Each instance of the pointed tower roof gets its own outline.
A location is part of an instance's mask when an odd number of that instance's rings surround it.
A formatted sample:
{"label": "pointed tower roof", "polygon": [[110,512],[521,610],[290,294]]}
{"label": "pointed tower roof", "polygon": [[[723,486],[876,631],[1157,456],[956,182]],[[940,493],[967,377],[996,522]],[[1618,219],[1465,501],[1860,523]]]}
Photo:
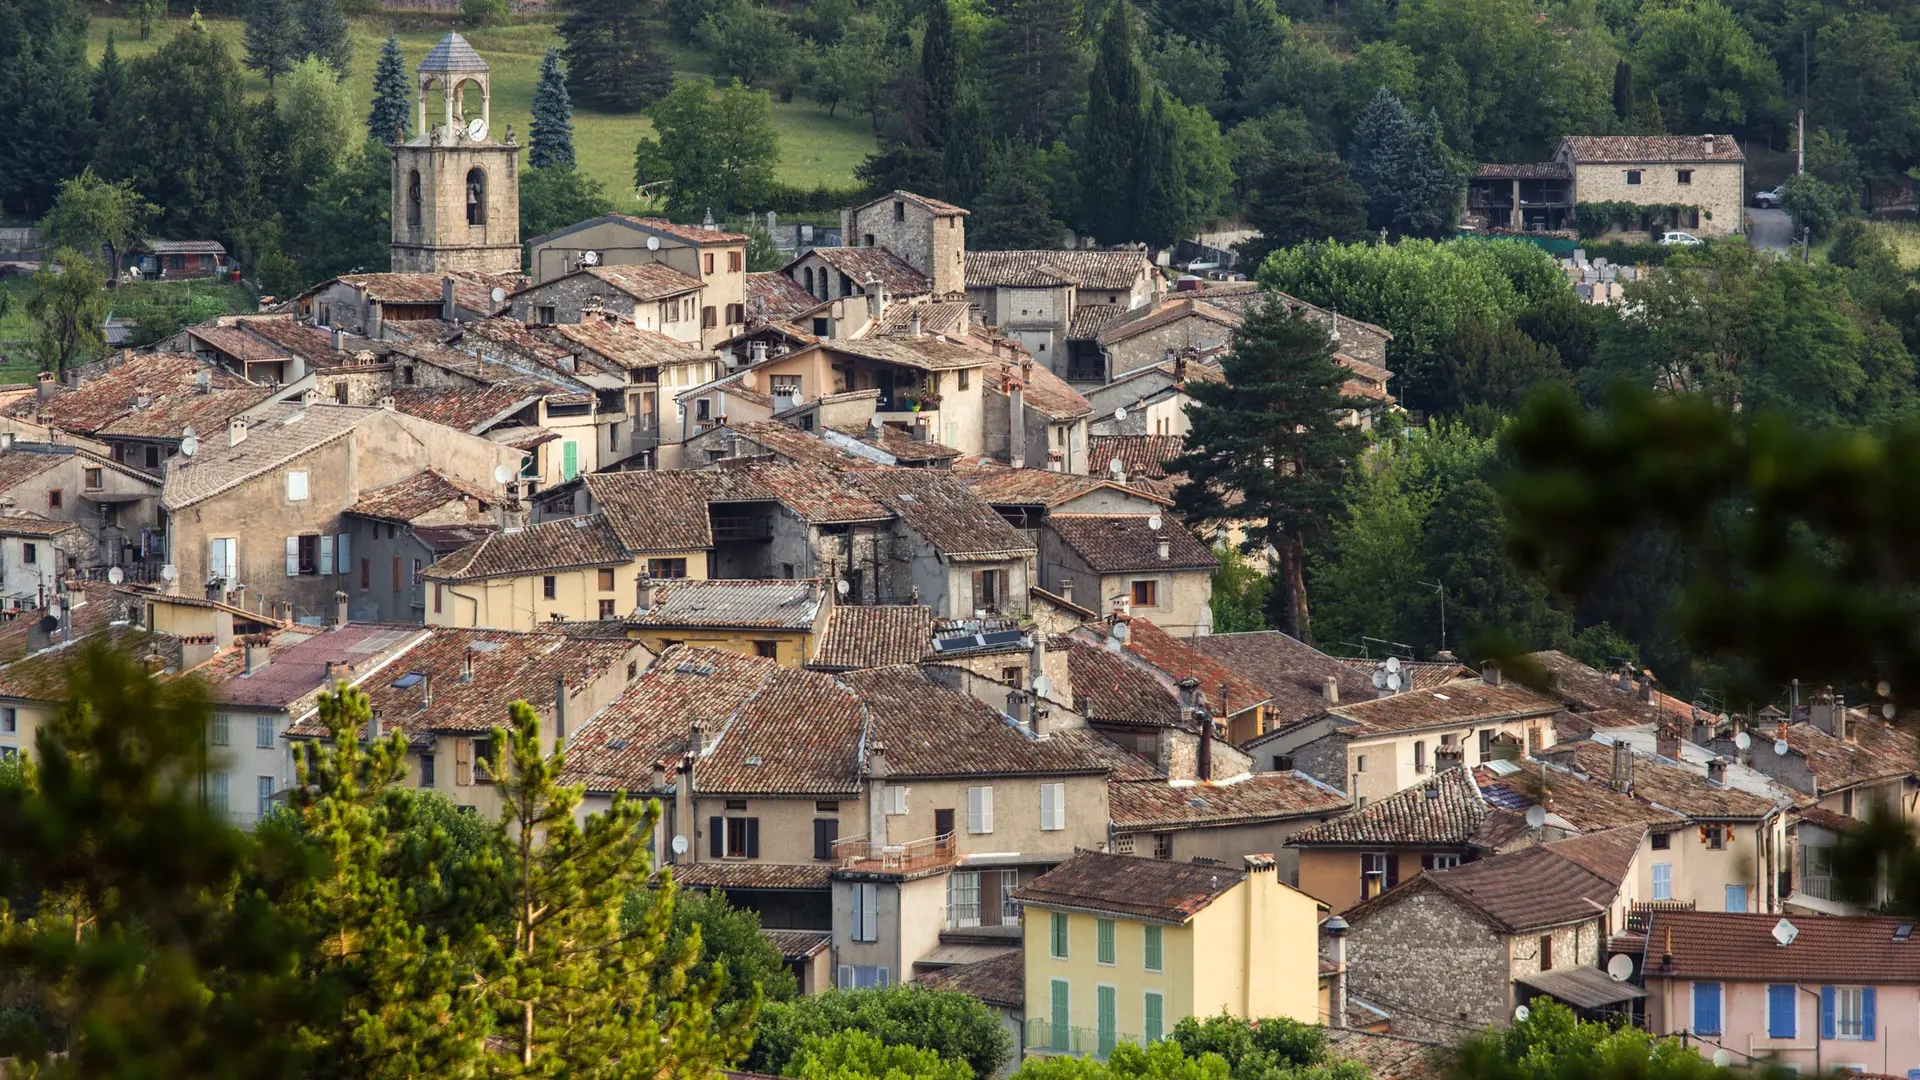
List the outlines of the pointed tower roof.
{"label": "pointed tower roof", "polygon": [[491,71],[489,66],[471,45],[459,33],[449,33],[437,43],[419,65],[417,71],[421,73],[483,73]]}

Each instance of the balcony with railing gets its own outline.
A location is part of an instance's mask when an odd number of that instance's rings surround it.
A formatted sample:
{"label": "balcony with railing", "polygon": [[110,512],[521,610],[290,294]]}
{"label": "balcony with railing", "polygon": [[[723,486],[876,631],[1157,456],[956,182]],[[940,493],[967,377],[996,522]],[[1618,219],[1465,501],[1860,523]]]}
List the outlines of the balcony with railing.
{"label": "balcony with railing", "polygon": [[1625,922],[1625,931],[1631,933],[1646,933],[1652,914],[1664,912],[1692,912],[1696,906],[1694,901],[1682,901],[1667,900],[1634,903],[1629,909]]}
{"label": "balcony with railing", "polygon": [[1027,1022],[1027,1050],[1033,1054],[1091,1056],[1104,1059],[1121,1043],[1144,1047],[1150,1042],[1143,1035],[1052,1023],[1048,1017],[1028,1017]]}
{"label": "balcony with railing", "polygon": [[711,517],[712,534],[716,541],[770,540],[773,535],[773,522],[770,516],[746,515],[715,515]]}
{"label": "balcony with railing", "polygon": [[866,837],[845,838],[834,842],[832,846],[833,862],[841,869],[872,873],[909,874],[951,865],[958,861],[957,847],[951,833],[895,844],[874,844]]}

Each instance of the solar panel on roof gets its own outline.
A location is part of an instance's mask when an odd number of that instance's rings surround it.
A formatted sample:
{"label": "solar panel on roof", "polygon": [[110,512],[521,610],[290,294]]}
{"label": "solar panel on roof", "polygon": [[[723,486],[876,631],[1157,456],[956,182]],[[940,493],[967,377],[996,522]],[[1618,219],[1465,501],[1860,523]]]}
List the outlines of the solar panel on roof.
{"label": "solar panel on roof", "polygon": [[1525,811],[1531,804],[1523,794],[1501,787],[1493,787],[1483,787],[1481,791],[1487,802],[1499,808],[1516,811]]}
{"label": "solar panel on roof", "polygon": [[1025,636],[1023,632],[1015,630],[995,631],[981,636],[980,641],[982,645],[991,647],[1012,644],[1024,640]]}
{"label": "solar panel on roof", "polygon": [[393,682],[391,686],[398,689],[408,689],[421,683],[426,677],[422,672],[409,672]]}

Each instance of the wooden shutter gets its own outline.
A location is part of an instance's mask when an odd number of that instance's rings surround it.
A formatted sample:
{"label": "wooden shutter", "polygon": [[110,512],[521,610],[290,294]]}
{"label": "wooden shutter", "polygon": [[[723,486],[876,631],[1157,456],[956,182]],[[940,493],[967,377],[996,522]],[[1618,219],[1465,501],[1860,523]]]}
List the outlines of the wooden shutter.
{"label": "wooden shutter", "polygon": [[746,849],[745,853],[748,858],[759,858],[758,818],[746,818]]}
{"label": "wooden shutter", "polygon": [[466,786],[471,785],[473,772],[472,763],[472,749],[471,738],[459,737],[454,740],[455,744],[455,785]]}
{"label": "wooden shutter", "polygon": [[819,860],[828,860],[832,858],[832,850],[834,842],[837,838],[837,819],[814,819],[814,859]]}
{"label": "wooden shutter", "polygon": [[1399,853],[1389,853],[1386,857],[1386,888],[1391,889],[1399,884]]}
{"label": "wooden shutter", "polygon": [[720,858],[725,856],[725,818],[717,816],[710,817],[710,855],[714,858]]}
{"label": "wooden shutter", "polygon": [[360,588],[364,591],[370,589],[370,559],[363,557],[360,561]]}
{"label": "wooden shutter", "polygon": [[337,559],[336,570],[339,575],[346,576],[350,574],[352,566],[350,536],[344,533],[337,535],[336,545]]}
{"label": "wooden shutter", "polygon": [[392,578],[392,590],[397,593],[402,590],[403,567],[402,558],[397,555],[392,558],[391,574]]}
{"label": "wooden shutter", "polygon": [[285,571],[287,576],[292,577],[299,575],[299,538],[295,536],[287,536],[285,540]]}
{"label": "wooden shutter", "polygon": [[1002,925],[1001,915],[1003,906],[1000,874],[991,870],[981,873],[979,898],[980,926],[995,926]]}
{"label": "wooden shutter", "polygon": [[316,571],[323,575],[333,573],[335,569],[334,556],[334,539],[332,535],[323,534],[319,538],[319,550],[316,565]]}
{"label": "wooden shutter", "polygon": [[863,883],[859,885],[862,917],[861,926],[863,933],[862,940],[870,942],[877,941],[877,884]]}

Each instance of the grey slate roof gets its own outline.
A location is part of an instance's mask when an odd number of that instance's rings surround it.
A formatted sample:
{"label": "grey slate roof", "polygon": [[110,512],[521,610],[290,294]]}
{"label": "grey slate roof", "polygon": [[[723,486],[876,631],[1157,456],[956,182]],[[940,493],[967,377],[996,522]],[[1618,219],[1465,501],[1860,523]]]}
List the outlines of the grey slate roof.
{"label": "grey slate roof", "polygon": [[459,33],[449,33],[439,41],[422,61],[416,71],[428,73],[484,73],[490,71],[489,66],[469,43]]}
{"label": "grey slate roof", "polygon": [[811,628],[823,599],[819,580],[703,580],[681,579],[658,585],[651,609],[636,612],[626,621],[636,627],[712,627],[805,630]]}

